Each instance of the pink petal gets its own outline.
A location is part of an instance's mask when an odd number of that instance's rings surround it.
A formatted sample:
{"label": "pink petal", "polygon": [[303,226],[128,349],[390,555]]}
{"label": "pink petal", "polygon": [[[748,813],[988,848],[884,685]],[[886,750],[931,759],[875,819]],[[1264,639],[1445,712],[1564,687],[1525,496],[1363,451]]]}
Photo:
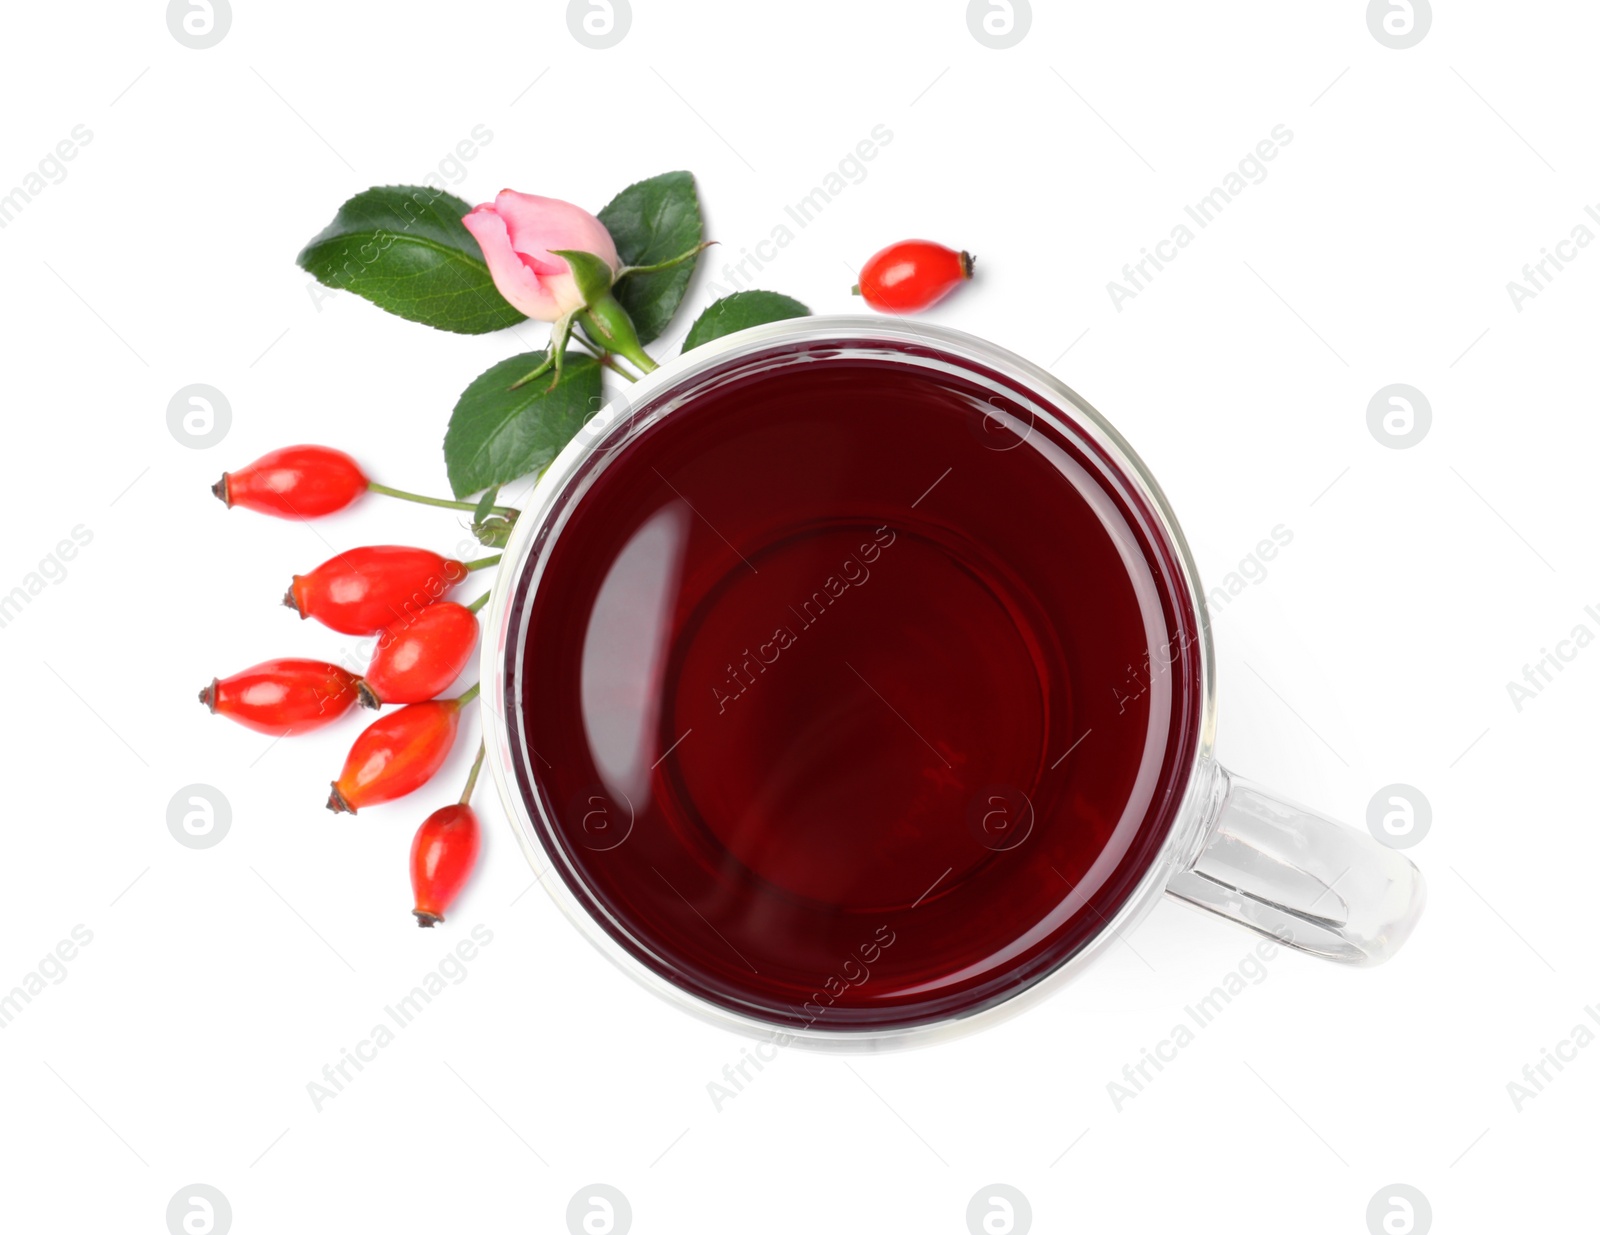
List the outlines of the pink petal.
{"label": "pink petal", "polygon": [[507,223],[512,247],[529,258],[545,273],[557,273],[544,267],[559,263],[559,271],[566,270],[565,260],[549,256],[552,249],[579,250],[596,254],[616,271],[621,265],[611,235],[596,217],[576,206],[561,200],[516,192],[508,189],[497,195],[495,210]]}
{"label": "pink petal", "polygon": [[560,312],[554,297],[544,285],[538,271],[529,268],[514,248],[506,222],[492,205],[481,205],[465,216],[461,222],[478,242],[497,290],[521,313],[540,320],[553,320]]}

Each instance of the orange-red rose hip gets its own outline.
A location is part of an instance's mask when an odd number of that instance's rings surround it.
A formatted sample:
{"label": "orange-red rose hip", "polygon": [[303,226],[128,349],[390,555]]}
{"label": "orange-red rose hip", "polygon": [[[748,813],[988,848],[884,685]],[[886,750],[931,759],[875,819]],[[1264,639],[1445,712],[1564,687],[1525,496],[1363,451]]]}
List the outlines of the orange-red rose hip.
{"label": "orange-red rose hip", "polygon": [[259,732],[275,735],[310,732],[336,720],[357,700],[357,680],[354,675],[336,665],[307,659],[284,658],[267,661],[225,678],[217,678],[200,692],[200,701],[215,712]]}
{"label": "orange-red rose hip", "polygon": [[451,751],[458,730],[461,704],[476,693],[475,687],[458,699],[440,700],[410,705],[378,718],[359,735],[350,750],[339,778],[333,782],[327,805],[331,811],[356,813],[360,808],[397,799],[418,789],[438,771]]}
{"label": "orange-red rose hip", "polygon": [[410,619],[465,578],[468,572],[465,563],[425,550],[400,546],[367,546],[340,554],[305,575],[295,575],[283,602],[304,617],[314,618],[335,630],[352,635],[372,635],[399,621]]}
{"label": "orange-red rose hip", "polygon": [[361,702],[370,708],[390,703],[414,703],[432,699],[450,686],[467,666],[478,639],[477,615],[464,606],[446,600],[428,605],[413,620],[391,626],[382,636],[367,672],[357,684]]}
{"label": "orange-red rose hip", "polygon": [[853,290],[862,296],[869,306],[882,312],[899,314],[917,312],[938,302],[956,286],[972,277],[974,259],[969,253],[924,240],[907,240],[889,246],[870,257],[861,270],[859,282]]}
{"label": "orange-red rose hip", "polygon": [[420,927],[430,927],[441,921],[469,878],[477,861],[481,842],[479,822],[470,805],[455,803],[435,811],[420,826],[414,838],[410,856],[411,878],[414,895],[414,914]]}
{"label": "orange-red rose hip", "polygon": [[341,510],[365,492],[370,483],[355,460],[343,452],[324,446],[298,445],[275,450],[236,472],[225,473],[211,491],[230,508],[238,506],[283,518],[314,518]]}

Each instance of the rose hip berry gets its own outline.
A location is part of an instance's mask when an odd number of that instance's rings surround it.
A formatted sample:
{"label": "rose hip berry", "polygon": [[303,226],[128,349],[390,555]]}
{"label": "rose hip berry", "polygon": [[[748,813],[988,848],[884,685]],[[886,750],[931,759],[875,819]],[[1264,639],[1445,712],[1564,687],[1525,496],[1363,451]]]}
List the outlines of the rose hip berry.
{"label": "rose hip berry", "polygon": [[412,621],[396,624],[385,631],[365,675],[356,683],[361,703],[371,708],[390,703],[415,703],[433,699],[453,683],[469,663],[478,638],[478,621],[471,609],[447,600],[427,605]]}
{"label": "rose hip berry", "polygon": [[322,446],[298,445],[272,451],[239,471],[224,474],[211,491],[230,508],[238,506],[283,518],[313,518],[333,513],[353,503],[368,487],[369,481],[353,458],[341,451]]}
{"label": "rose hip berry", "polygon": [[308,574],[295,576],[283,602],[305,618],[312,617],[338,632],[354,635],[372,635],[432,604],[468,575],[468,565],[426,550],[399,546],[370,546],[351,550],[327,561]]}
{"label": "rose hip berry", "polygon": [[940,300],[961,282],[971,279],[975,259],[967,252],[954,250],[930,241],[909,240],[890,245],[872,256],[862,268],[859,282],[852,290],[863,298],[870,307],[886,313],[912,313],[927,308]]}
{"label": "rose hip berry", "polygon": [[481,842],[479,822],[469,803],[485,756],[485,746],[481,742],[459,802],[434,812],[421,825],[414,837],[410,855],[411,879],[414,896],[414,914],[420,927],[431,927],[443,920],[445,912],[456,899],[476,864]]}
{"label": "rose hip berry", "polygon": [[414,914],[420,927],[430,927],[442,921],[475,867],[481,844],[479,820],[470,805],[457,802],[435,811],[420,826],[414,838],[410,855],[411,880],[414,896]]}
{"label": "rose hip berry", "polygon": [[457,698],[412,704],[374,720],[354,741],[339,778],[333,784],[327,804],[329,811],[356,813],[360,808],[396,799],[417,790],[437,772],[451,750],[458,730],[461,708],[479,693],[476,685]]}
{"label": "rose hip berry", "polygon": [[212,711],[259,732],[274,735],[308,732],[322,727],[341,717],[356,700],[358,678],[334,664],[307,659],[286,658],[267,661],[225,678],[215,679],[199,693],[200,701]]}

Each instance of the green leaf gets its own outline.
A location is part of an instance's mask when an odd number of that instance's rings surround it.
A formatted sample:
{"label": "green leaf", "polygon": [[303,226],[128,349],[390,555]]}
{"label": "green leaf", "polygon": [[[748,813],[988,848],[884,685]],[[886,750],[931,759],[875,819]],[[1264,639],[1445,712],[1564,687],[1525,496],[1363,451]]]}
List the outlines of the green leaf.
{"label": "green leaf", "polygon": [[493,511],[499,491],[500,486],[496,483],[485,490],[474,513],[474,521],[481,524]]}
{"label": "green leaf", "polygon": [[507,358],[479,375],[461,395],[453,411],[443,445],[450,485],[457,498],[519,478],[547,466],[601,404],[601,370],[594,358],[569,354],[556,384],[545,376],[514,390],[512,384],[544,360],[545,352],[531,352]]}
{"label": "green leaf", "polygon": [[354,292],[396,316],[448,331],[473,335],[503,329],[526,319],[496,291],[478,244],[460,221],[471,207],[451,194],[414,185],[371,188],[347,200],[329,225],[306,245],[295,260],[325,286]]}
{"label": "green leaf", "polygon": [[[611,234],[624,266],[647,266],[667,261],[701,244],[703,225],[693,175],[679,170],[636,183],[621,192],[597,215]],[[614,293],[634,322],[641,342],[650,342],[665,330],[685,295],[698,259],[693,259],[659,272],[631,274],[618,282]]]}
{"label": "green leaf", "polygon": [[749,290],[734,293],[717,301],[707,308],[695,322],[686,336],[682,350],[686,352],[708,341],[756,325],[810,315],[808,307],[793,298],[769,291]]}

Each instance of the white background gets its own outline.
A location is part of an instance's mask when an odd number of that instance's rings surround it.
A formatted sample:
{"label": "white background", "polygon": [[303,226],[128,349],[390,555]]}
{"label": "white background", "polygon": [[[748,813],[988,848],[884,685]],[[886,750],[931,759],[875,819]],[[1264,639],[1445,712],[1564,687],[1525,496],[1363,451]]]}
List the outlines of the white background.
{"label": "white background", "polygon": [[[1600,202],[1593,124],[1594,6],[1450,3],[1409,51],[1379,44],[1359,3],[1038,4],[1027,37],[1003,52],[973,38],[961,2],[703,6],[636,0],[628,36],[609,51],[579,45],[558,3],[443,6],[237,1],[229,34],[208,51],[185,48],[152,1],[8,9],[0,192],[82,123],[93,140],[0,234],[7,386],[0,594],[20,584],[77,524],[94,539],[1,633],[8,788],[0,992],[19,982],[79,923],[94,939],[0,1035],[5,1225],[18,1230],[162,1232],[173,1193],[201,1181],[227,1195],[237,1232],[401,1229],[562,1231],[572,1194],[598,1180],[626,1193],[637,1232],[963,1231],[972,1194],[997,1181],[1023,1191],[1039,1231],[1150,1229],[1364,1232],[1373,1193],[1398,1181],[1423,1191],[1440,1232],[1565,1229],[1591,1209],[1600,1049],[1586,1048],[1518,1113],[1505,1087],[1600,1004],[1592,940],[1596,650],[1586,649],[1519,712],[1505,684],[1593,616],[1594,334],[1600,248],[1586,250],[1518,313],[1505,287]],[[1249,953],[1252,936],[1169,902],[1079,982],[1019,1019],[951,1046],[850,1062],[786,1051],[718,1112],[706,1090],[745,1045],[659,1003],[596,956],[537,887],[490,794],[483,869],[444,930],[413,928],[405,861],[414,823],[457,791],[474,732],[436,785],[395,806],[335,819],[320,804],[358,722],[280,745],[205,714],[193,697],[207,680],[273,655],[354,656],[346,640],[277,607],[288,577],[355,543],[460,544],[454,515],[371,500],[314,528],[223,510],[206,491],[219,472],[301,439],[348,447],[389,484],[443,492],[438,442],[455,395],[483,367],[542,340],[542,328],[476,339],[430,332],[343,295],[317,306],[292,258],[347,196],[371,184],[421,181],[480,123],[493,133],[453,191],[479,202],[507,185],[599,207],[629,181],[680,166],[696,172],[714,238],[674,344],[727,262],[764,237],[879,123],[894,139],[757,280],[825,312],[851,311],[852,268],[887,241],[924,234],[978,253],[980,279],[930,315],[1046,363],[1119,425],[1163,481],[1211,587],[1282,523],[1294,540],[1214,621],[1222,702],[1219,755],[1237,770],[1360,827],[1376,789],[1404,781],[1432,802],[1433,829],[1410,854],[1428,875],[1431,903],[1411,943],[1389,966],[1362,972],[1287,953],[1120,1113],[1106,1087]],[[478,923],[494,938],[454,985],[319,1114],[305,1088]],[[1294,141],[1143,293],[1115,310],[1105,288],[1280,123]],[[1394,381],[1425,391],[1434,421],[1419,446],[1391,450],[1367,430],[1368,399]],[[183,848],[166,828],[168,800],[195,781],[226,794],[233,826],[213,849]],[[168,399],[195,381],[226,393],[233,427],[218,446],[193,450],[167,431]]]}

